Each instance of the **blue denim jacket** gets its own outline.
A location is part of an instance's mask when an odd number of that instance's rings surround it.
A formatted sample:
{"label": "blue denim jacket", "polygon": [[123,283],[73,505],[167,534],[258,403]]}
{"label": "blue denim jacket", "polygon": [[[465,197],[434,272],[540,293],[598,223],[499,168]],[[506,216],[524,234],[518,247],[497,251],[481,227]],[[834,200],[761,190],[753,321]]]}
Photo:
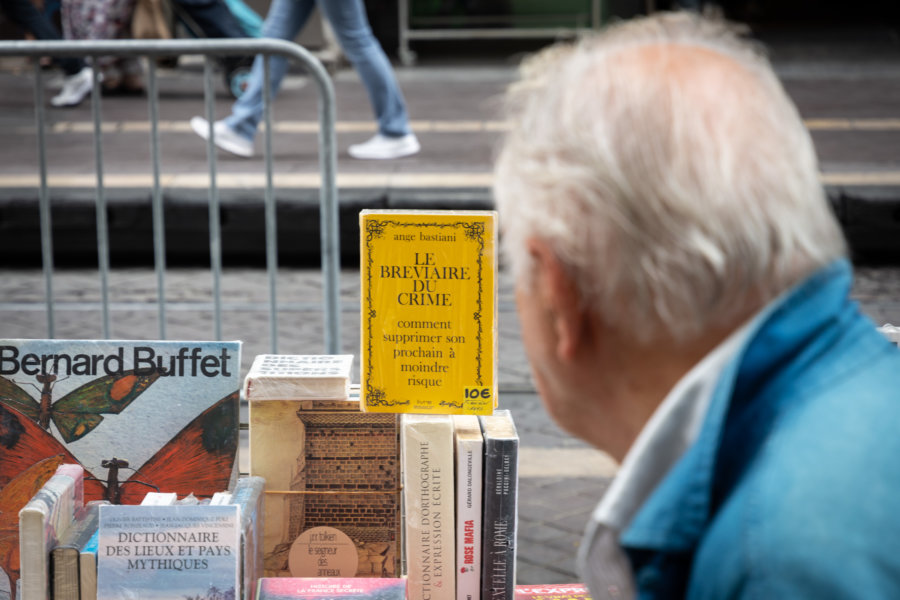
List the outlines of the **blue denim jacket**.
{"label": "blue denim jacket", "polygon": [[848,262],[841,260],[816,273],[783,299],[722,374],[698,438],[643,505],[620,539],[630,557],[640,598],[900,598],[900,352],[880,334],[849,298],[852,275]]}

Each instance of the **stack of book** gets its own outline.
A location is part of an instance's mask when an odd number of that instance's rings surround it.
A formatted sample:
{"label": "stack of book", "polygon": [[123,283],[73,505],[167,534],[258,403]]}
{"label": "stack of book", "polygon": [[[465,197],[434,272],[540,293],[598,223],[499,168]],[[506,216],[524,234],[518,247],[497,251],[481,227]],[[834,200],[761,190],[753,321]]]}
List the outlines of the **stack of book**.
{"label": "stack of book", "polygon": [[[231,491],[215,494],[217,500],[199,499],[191,495],[178,500],[177,493],[147,492],[140,505],[114,505],[106,501],[83,502],[84,471],[80,465],[63,464],[19,512],[19,532],[21,571],[16,599],[25,600],[111,600],[124,597],[137,598],[182,597],[199,598],[225,597],[253,600],[260,569],[257,547],[259,515],[265,482],[258,477],[241,477]],[[214,589],[226,595],[215,596]]]}
{"label": "stack of book", "polygon": [[403,415],[401,439],[403,450],[408,595],[411,600],[513,600],[515,582],[518,484],[518,437],[511,413],[507,410],[498,410],[491,416]]}
{"label": "stack of book", "polygon": [[518,437],[510,411],[497,409],[496,368],[496,213],[488,211],[408,211],[368,210],[361,213],[362,370],[364,411],[402,413],[401,436],[404,482],[407,593],[410,600],[513,600],[516,558]]}

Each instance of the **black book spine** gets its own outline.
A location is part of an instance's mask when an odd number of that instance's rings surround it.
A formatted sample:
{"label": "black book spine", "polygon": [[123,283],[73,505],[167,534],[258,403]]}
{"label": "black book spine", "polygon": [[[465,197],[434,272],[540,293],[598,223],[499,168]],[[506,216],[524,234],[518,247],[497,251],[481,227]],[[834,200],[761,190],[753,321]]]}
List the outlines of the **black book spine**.
{"label": "black book spine", "polygon": [[482,600],[513,600],[515,588],[518,477],[517,473],[518,453],[518,439],[512,438],[499,439],[490,437],[486,432],[485,439],[483,508],[482,569]]}

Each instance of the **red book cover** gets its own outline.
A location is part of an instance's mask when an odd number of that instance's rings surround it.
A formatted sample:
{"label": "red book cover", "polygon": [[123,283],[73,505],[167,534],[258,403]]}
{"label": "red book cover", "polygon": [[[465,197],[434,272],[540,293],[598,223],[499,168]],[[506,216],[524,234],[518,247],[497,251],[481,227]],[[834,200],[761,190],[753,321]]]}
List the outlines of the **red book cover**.
{"label": "red book cover", "polygon": [[590,593],[585,584],[581,583],[568,583],[564,584],[548,584],[526,585],[517,585],[515,588],[515,600],[591,600]]}
{"label": "red book cover", "polygon": [[268,578],[259,578],[257,600],[404,600],[406,593],[406,580],[401,578],[296,578],[290,577]]}

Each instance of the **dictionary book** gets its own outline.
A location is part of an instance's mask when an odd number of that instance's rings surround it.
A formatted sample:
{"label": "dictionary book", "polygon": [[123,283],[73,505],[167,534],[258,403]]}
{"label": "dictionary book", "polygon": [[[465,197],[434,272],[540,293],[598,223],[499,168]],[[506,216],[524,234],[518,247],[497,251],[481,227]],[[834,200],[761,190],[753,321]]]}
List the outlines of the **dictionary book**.
{"label": "dictionary book", "polygon": [[[85,467],[84,501],[106,500],[112,503],[138,504],[152,487],[203,498],[228,488],[236,478],[239,426],[240,342],[45,340],[0,340],[0,436],[5,441],[0,456],[0,489],[14,489],[33,484],[36,465],[49,458]],[[0,552],[0,565],[14,589],[19,557]]]}
{"label": "dictionary book", "polygon": [[174,598],[237,598],[240,588],[240,531],[239,508],[235,505],[104,505],[100,507],[98,549],[97,600],[170,600]]}
{"label": "dictionary book", "polygon": [[456,600],[455,547],[455,518],[453,424],[450,415],[429,415],[403,414],[401,420],[401,439],[404,480],[403,486],[406,526],[407,588],[408,600]]}
{"label": "dictionary book", "polygon": [[492,211],[365,211],[360,212],[361,258],[361,371],[363,410],[375,412],[490,415],[496,405],[496,331],[497,291],[496,213]]}

